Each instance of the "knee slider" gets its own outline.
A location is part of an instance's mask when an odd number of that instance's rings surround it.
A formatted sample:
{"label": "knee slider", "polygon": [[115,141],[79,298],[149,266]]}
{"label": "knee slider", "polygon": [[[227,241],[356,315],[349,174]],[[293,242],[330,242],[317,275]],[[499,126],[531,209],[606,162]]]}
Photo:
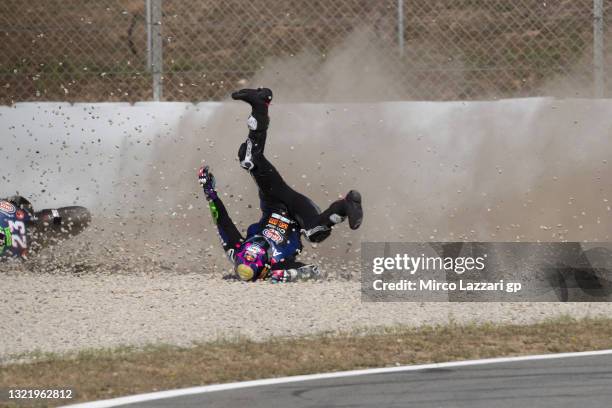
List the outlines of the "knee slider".
{"label": "knee slider", "polygon": [[240,164],[240,166],[248,171],[254,170],[255,165],[253,161],[253,144],[251,140],[247,138],[247,141],[241,145],[238,152],[238,156]]}

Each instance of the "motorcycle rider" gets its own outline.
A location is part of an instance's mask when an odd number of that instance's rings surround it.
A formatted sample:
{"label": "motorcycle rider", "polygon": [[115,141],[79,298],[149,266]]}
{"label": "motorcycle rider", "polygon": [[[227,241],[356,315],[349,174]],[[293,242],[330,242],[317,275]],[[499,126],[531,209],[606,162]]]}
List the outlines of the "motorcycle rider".
{"label": "motorcycle rider", "polygon": [[87,227],[91,220],[91,215],[86,208],[77,206],[62,207],[55,209],[45,209],[35,212],[31,203],[26,198],[17,195],[6,199],[0,199],[0,258],[17,257],[25,259],[32,249],[39,249],[46,246],[56,244],[61,240],[77,235]]}
{"label": "motorcycle rider", "polygon": [[14,196],[6,199],[0,199],[0,258],[13,257],[27,258],[28,248],[27,226],[35,218],[31,203],[26,199],[20,196]]}
{"label": "motorcycle rider", "polygon": [[269,278],[271,282],[288,282],[304,279],[318,278],[320,274],[316,265],[306,265],[295,259],[302,249],[301,237],[302,233],[310,242],[320,243],[331,234],[332,227],[348,218],[350,228],[354,230],[360,227],[363,217],[360,193],[355,190],[350,190],[344,198],[336,201],[323,212],[307,197],[293,190],[283,179],[276,168],[263,156],[269,123],[268,109],[273,97],[272,91],[266,87],[256,89],[244,89],[233,93],[231,98],[247,102],[251,107],[251,114],[246,122],[249,129],[247,140],[240,146],[238,153],[240,165],[250,173],[258,186],[262,218],[248,228],[246,238],[241,235],[231,219],[215,188],[215,179],[208,165],[200,168],[198,176],[227,255],[234,264],[236,274],[241,280],[250,281]]}

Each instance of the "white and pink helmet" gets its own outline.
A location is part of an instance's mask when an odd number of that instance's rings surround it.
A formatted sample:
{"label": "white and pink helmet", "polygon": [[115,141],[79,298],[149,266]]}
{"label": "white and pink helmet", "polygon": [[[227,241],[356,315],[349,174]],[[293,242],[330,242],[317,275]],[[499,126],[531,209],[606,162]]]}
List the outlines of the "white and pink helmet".
{"label": "white and pink helmet", "polygon": [[269,261],[268,250],[270,245],[264,237],[256,235],[242,244],[235,255],[235,270],[240,279],[246,281],[253,281],[265,277],[269,270],[268,259]]}

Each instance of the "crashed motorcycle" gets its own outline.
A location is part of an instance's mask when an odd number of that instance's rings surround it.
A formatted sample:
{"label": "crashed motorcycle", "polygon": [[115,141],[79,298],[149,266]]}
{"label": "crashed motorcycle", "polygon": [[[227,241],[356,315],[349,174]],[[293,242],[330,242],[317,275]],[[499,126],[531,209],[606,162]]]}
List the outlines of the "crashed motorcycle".
{"label": "crashed motorcycle", "polygon": [[7,258],[14,257],[26,259],[30,253],[35,253],[41,249],[54,245],[79,234],[91,223],[91,213],[85,207],[77,206],[71,206],[35,211],[32,205],[26,198],[19,196],[14,196],[6,199],[0,199],[0,258]]}

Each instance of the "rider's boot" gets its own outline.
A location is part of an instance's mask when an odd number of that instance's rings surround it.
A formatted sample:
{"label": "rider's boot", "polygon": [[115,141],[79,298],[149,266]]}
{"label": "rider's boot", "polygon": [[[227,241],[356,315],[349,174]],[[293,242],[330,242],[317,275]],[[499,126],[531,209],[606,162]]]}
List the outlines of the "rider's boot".
{"label": "rider's boot", "polygon": [[363,214],[361,194],[355,190],[350,190],[345,197],[334,202],[324,211],[320,215],[322,219],[321,223],[308,229],[303,229],[302,232],[309,241],[315,243],[321,242],[331,235],[331,230],[334,225],[341,223],[348,217],[350,228],[354,230],[359,228],[363,219]]}
{"label": "rider's boot", "polygon": [[252,108],[251,115],[247,121],[247,125],[250,131],[257,132],[261,132],[267,130],[269,123],[268,108],[273,98],[273,92],[268,88],[259,88],[255,89],[242,89],[231,94],[234,100],[241,100],[249,104]]}
{"label": "rider's boot", "polygon": [[358,191],[352,190],[345,196],[346,208],[346,214],[349,220],[349,225],[352,230],[355,230],[359,228],[362,222],[363,218],[362,200],[361,195]]}
{"label": "rider's boot", "polygon": [[256,89],[243,89],[232,94],[232,98],[236,100],[241,100],[249,104],[252,108],[251,113],[247,121],[247,126],[249,130],[248,138],[239,148],[238,156],[241,167],[250,172],[254,170],[255,166],[253,157],[257,155],[263,154],[266,140],[269,123],[268,109],[273,97],[272,91],[267,88],[260,88]]}
{"label": "rider's boot", "polygon": [[356,230],[361,224],[363,219],[363,215],[361,194],[355,190],[350,190],[345,197],[332,203],[329,208],[321,214],[327,219],[326,227],[331,227],[342,222],[348,217],[350,229]]}

